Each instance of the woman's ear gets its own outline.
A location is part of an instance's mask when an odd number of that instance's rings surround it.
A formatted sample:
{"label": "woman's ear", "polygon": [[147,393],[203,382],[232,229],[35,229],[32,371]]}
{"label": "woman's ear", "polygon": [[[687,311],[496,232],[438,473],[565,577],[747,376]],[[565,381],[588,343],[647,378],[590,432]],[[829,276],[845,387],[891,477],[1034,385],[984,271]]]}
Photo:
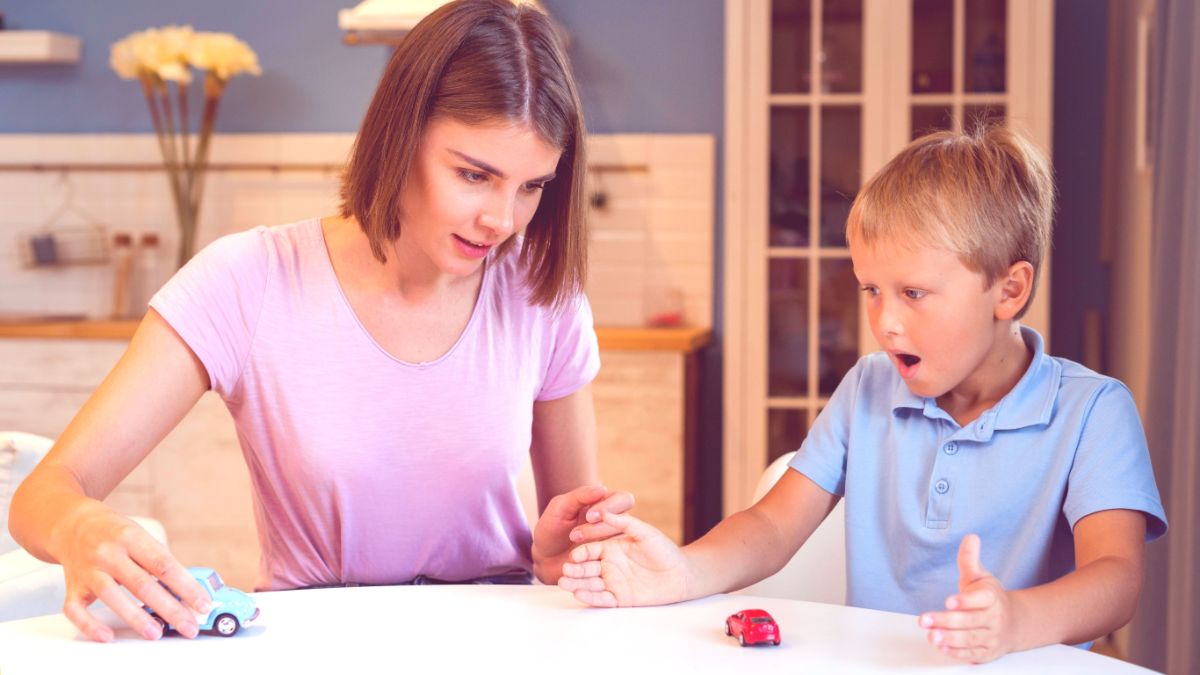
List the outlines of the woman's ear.
{"label": "woman's ear", "polygon": [[996,320],[1012,320],[1027,304],[1033,291],[1034,271],[1032,264],[1027,261],[1018,261],[1010,266],[1005,275],[997,281],[998,293],[997,303],[994,312]]}

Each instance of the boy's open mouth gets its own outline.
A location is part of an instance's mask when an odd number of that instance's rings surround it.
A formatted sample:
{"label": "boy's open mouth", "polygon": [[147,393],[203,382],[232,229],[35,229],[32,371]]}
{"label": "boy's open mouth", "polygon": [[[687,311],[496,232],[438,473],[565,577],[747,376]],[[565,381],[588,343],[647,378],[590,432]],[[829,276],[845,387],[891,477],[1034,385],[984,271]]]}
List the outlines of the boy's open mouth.
{"label": "boy's open mouth", "polygon": [[920,357],[911,354],[899,353],[895,355],[906,367],[912,367],[921,361]]}

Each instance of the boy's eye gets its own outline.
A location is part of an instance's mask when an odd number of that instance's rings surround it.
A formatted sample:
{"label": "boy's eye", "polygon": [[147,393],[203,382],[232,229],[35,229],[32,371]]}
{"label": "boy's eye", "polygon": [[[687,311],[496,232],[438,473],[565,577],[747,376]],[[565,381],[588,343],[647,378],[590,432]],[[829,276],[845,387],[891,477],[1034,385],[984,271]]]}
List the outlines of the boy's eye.
{"label": "boy's eye", "polygon": [[919,300],[926,295],[926,291],[915,289],[906,289],[903,294],[908,298],[912,300]]}
{"label": "boy's eye", "polygon": [[873,286],[862,286],[860,290],[869,296],[873,296],[878,294],[878,289]]}

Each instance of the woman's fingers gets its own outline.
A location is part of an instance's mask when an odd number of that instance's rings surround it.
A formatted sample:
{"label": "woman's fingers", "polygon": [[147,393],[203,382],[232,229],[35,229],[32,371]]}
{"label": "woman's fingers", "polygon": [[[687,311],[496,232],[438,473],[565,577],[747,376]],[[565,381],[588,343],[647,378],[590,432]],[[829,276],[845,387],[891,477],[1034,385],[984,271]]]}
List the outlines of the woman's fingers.
{"label": "woman's fingers", "polygon": [[87,608],[96,598],[89,593],[76,591],[69,588],[66,597],[63,608],[63,613],[74,626],[87,638],[99,642],[111,642],[114,638],[114,634],[111,628],[91,615]]}

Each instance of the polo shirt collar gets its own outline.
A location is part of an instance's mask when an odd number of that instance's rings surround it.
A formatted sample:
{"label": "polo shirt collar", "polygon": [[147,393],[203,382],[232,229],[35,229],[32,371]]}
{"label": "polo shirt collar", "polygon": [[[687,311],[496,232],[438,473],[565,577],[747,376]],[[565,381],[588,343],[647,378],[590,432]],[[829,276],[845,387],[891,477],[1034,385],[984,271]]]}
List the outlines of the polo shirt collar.
{"label": "polo shirt collar", "polygon": [[[1020,380],[994,407],[983,413],[975,423],[982,435],[989,437],[995,429],[1008,430],[1047,424],[1050,420],[1059,389],[1061,373],[1061,364],[1044,353],[1044,340],[1037,331],[1022,325],[1020,329],[1023,340],[1033,353],[1032,361]],[[948,414],[938,406],[935,399],[917,396],[910,391],[901,378],[897,377],[893,395],[892,413],[902,409],[920,410],[927,418],[952,420]]]}

